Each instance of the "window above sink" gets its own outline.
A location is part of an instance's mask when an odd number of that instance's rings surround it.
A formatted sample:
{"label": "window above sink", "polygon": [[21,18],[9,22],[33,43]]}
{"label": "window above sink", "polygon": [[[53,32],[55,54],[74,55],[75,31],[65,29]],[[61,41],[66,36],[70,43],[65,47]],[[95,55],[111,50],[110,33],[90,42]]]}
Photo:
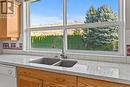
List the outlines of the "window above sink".
{"label": "window above sink", "polygon": [[41,50],[50,52],[51,51],[57,51],[61,52],[62,48],[63,48],[66,53],[88,54],[92,54],[111,55],[124,55],[124,43],[122,43],[124,36],[123,34],[124,30],[124,25],[123,21],[124,15],[123,17],[124,7],[124,0],[115,0],[112,2],[109,0],[102,0],[98,1],[92,0],[57,0],[53,1],[49,0],[40,0],[40,1],[28,4],[27,9],[27,16],[31,17],[28,20],[29,26],[28,24],[29,29],[26,34],[28,38],[26,38],[27,43],[25,49],[30,50],[36,50],[41,51]]}

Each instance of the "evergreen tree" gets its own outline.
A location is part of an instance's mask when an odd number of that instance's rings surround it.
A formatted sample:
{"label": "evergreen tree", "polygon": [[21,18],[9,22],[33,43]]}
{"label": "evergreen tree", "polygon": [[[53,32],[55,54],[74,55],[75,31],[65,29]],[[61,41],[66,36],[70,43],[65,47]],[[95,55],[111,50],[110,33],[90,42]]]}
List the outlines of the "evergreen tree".
{"label": "evergreen tree", "polygon": [[[112,48],[113,41],[118,40],[118,27],[116,26],[109,26],[109,27],[93,28],[84,29],[83,39],[85,44],[86,49],[91,50],[108,50],[108,47],[111,51],[113,47]],[[114,12],[111,7],[104,5],[100,7],[96,10],[96,8],[92,6],[89,10],[86,15],[86,18],[85,23],[89,23],[102,22],[108,22],[117,21],[117,16]],[[106,46],[110,45],[109,46],[109,47]],[[111,45],[111,50],[110,48]]]}

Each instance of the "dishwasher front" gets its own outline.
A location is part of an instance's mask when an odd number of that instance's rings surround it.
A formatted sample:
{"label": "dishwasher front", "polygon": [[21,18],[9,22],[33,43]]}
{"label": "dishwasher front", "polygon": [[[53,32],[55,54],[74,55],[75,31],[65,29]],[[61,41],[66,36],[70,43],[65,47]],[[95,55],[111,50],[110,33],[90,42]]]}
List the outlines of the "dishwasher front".
{"label": "dishwasher front", "polygon": [[0,64],[0,87],[17,87],[17,83],[16,72],[16,67],[14,66],[12,66]]}

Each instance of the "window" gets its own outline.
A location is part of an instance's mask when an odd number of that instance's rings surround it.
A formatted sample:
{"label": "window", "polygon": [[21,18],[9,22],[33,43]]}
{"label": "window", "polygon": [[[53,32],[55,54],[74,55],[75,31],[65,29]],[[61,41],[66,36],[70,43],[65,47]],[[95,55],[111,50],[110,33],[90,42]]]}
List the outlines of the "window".
{"label": "window", "polygon": [[31,37],[30,41],[31,47],[30,45],[30,49],[34,48],[43,49],[59,49],[63,48],[66,52],[79,52],[77,53],[84,52],[89,52],[96,53],[100,52],[102,53],[106,52],[106,53],[110,52],[110,54],[113,52],[120,53],[123,46],[123,45],[120,40],[122,39],[123,23],[122,21],[123,17],[121,17],[123,12],[123,6],[121,2],[125,1],[123,0],[74,0],[42,0],[35,2],[31,2],[30,7],[31,11],[30,14],[30,21],[31,25],[29,31]]}
{"label": "window", "polygon": [[60,24],[60,27],[63,23],[62,22],[63,17],[62,13],[63,11],[62,7],[63,8],[62,4],[63,4],[62,0],[41,0],[37,2],[32,2],[30,6],[30,11],[31,9],[30,13],[31,21],[31,27],[42,27],[55,26],[59,26]]}
{"label": "window", "polygon": [[57,49],[61,49],[62,45],[63,30],[45,30],[41,31],[32,31],[31,34],[31,47],[34,48],[48,48],[52,49],[53,48]]}
{"label": "window", "polygon": [[[30,38],[31,42],[30,44],[32,45],[30,47],[33,49],[47,49],[45,50],[50,49],[57,49],[57,50],[62,48],[62,43],[63,31],[61,27],[59,26],[63,26],[63,14],[62,16],[63,8],[63,1],[61,0],[41,0],[39,1],[31,2],[30,7],[30,26],[32,30],[33,28],[33,32],[31,29],[30,33],[31,39]],[[57,27],[58,25],[59,27],[59,28]]]}
{"label": "window", "polygon": [[[105,22],[109,22],[116,21],[118,20],[118,16],[119,12],[118,13],[119,7],[119,0],[112,0],[114,1],[108,0],[67,0],[67,21],[68,25],[79,24],[89,23],[100,22],[98,21]],[[97,20],[97,15],[100,18],[98,19]],[[104,19],[100,19],[102,18],[104,17]]]}
{"label": "window", "polygon": [[119,40],[118,36],[119,38],[118,34],[119,26],[115,25],[116,26],[99,27],[89,28],[84,28],[68,29],[67,32],[67,38],[68,46],[68,50],[83,50],[98,51],[118,51],[118,44]]}

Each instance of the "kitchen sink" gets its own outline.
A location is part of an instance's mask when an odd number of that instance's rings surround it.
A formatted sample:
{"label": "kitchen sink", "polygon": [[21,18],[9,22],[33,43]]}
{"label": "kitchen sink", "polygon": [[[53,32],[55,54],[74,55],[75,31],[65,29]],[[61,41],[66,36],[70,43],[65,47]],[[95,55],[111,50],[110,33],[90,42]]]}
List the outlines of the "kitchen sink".
{"label": "kitchen sink", "polygon": [[35,60],[29,62],[31,63],[33,63],[42,64],[51,65],[59,61],[60,61],[60,59],[48,58],[42,58],[40,59]]}
{"label": "kitchen sink", "polygon": [[67,67],[73,67],[77,62],[78,61],[68,60],[62,60],[58,62],[54,65],[56,66]]}
{"label": "kitchen sink", "polygon": [[73,67],[77,62],[78,61],[70,60],[65,60],[52,58],[40,58],[42,59],[38,59],[30,61],[30,63],[42,64],[49,65],[57,66],[66,67]]}

